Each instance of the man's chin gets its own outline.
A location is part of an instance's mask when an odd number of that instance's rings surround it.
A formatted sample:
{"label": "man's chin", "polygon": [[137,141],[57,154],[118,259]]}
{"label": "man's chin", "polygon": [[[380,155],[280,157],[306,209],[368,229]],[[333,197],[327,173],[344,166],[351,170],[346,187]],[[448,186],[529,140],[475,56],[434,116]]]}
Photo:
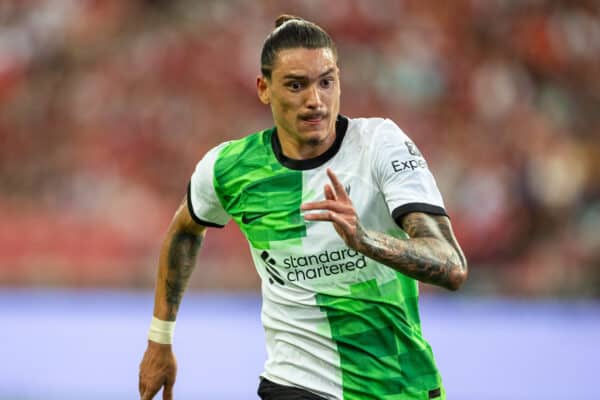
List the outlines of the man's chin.
{"label": "man's chin", "polygon": [[325,141],[325,139],[320,137],[310,137],[306,142],[307,145],[314,147],[316,147],[324,143]]}
{"label": "man's chin", "polygon": [[311,146],[317,146],[321,145],[327,141],[329,135],[327,131],[322,129],[320,130],[315,130],[306,132],[302,135],[304,139],[305,143]]}

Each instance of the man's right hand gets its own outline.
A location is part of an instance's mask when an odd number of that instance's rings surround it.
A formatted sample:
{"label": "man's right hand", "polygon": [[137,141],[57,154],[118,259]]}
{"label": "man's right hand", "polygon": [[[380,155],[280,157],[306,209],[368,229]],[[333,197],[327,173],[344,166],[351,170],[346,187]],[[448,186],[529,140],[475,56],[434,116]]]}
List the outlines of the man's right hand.
{"label": "man's right hand", "polygon": [[139,380],[139,390],[141,400],[151,400],[162,387],[164,387],[163,394],[163,400],[173,400],[173,384],[174,386],[177,370],[177,363],[170,344],[160,344],[152,341],[148,341],[148,345],[142,361],[140,365]]}

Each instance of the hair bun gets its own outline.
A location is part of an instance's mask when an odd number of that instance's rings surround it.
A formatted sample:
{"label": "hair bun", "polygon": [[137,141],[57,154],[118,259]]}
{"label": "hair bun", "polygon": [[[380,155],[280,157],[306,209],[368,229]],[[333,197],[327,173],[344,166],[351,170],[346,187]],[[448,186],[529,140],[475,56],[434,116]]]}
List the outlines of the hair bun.
{"label": "hair bun", "polygon": [[303,21],[303,19],[299,17],[292,15],[286,14],[282,14],[277,18],[275,22],[275,26],[276,28],[282,25],[288,21],[293,20]]}

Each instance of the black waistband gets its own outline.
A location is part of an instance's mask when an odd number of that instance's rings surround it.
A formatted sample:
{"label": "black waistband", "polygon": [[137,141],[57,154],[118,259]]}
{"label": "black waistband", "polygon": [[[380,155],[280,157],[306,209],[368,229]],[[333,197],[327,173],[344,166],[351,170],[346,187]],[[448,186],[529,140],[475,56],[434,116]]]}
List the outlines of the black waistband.
{"label": "black waistband", "polygon": [[263,400],[326,400],[326,399],[306,390],[295,387],[286,386],[278,384],[261,377],[258,393],[259,397]]}
{"label": "black waistband", "polygon": [[[278,384],[261,377],[258,392],[259,397],[263,400],[326,400],[326,399],[306,390],[301,389],[296,387],[292,387]],[[436,399],[441,397],[441,387],[428,391],[428,399]]]}

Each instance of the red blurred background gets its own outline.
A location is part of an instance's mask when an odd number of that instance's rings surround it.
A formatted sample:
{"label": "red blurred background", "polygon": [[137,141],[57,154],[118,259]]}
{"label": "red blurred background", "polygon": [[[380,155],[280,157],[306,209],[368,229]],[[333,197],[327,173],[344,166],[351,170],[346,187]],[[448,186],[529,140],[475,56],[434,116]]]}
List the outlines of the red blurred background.
{"label": "red blurred background", "polygon": [[[422,1],[238,1],[4,0],[0,3],[0,286],[37,286],[147,288],[153,285],[160,242],[173,213],[186,191],[187,183],[197,161],[211,146],[273,125],[270,113],[256,98],[254,86],[262,43],[280,12],[296,14],[322,25],[333,37],[339,47],[342,76],[342,113],[352,117],[381,116],[394,119],[419,145],[437,179],[459,239],[471,264],[471,277],[464,290],[472,294],[587,297],[600,295],[600,10],[596,1],[486,0]],[[258,280],[241,235],[233,224],[222,230],[211,230],[201,252],[201,260],[190,284],[196,289],[243,290],[258,288]]]}

